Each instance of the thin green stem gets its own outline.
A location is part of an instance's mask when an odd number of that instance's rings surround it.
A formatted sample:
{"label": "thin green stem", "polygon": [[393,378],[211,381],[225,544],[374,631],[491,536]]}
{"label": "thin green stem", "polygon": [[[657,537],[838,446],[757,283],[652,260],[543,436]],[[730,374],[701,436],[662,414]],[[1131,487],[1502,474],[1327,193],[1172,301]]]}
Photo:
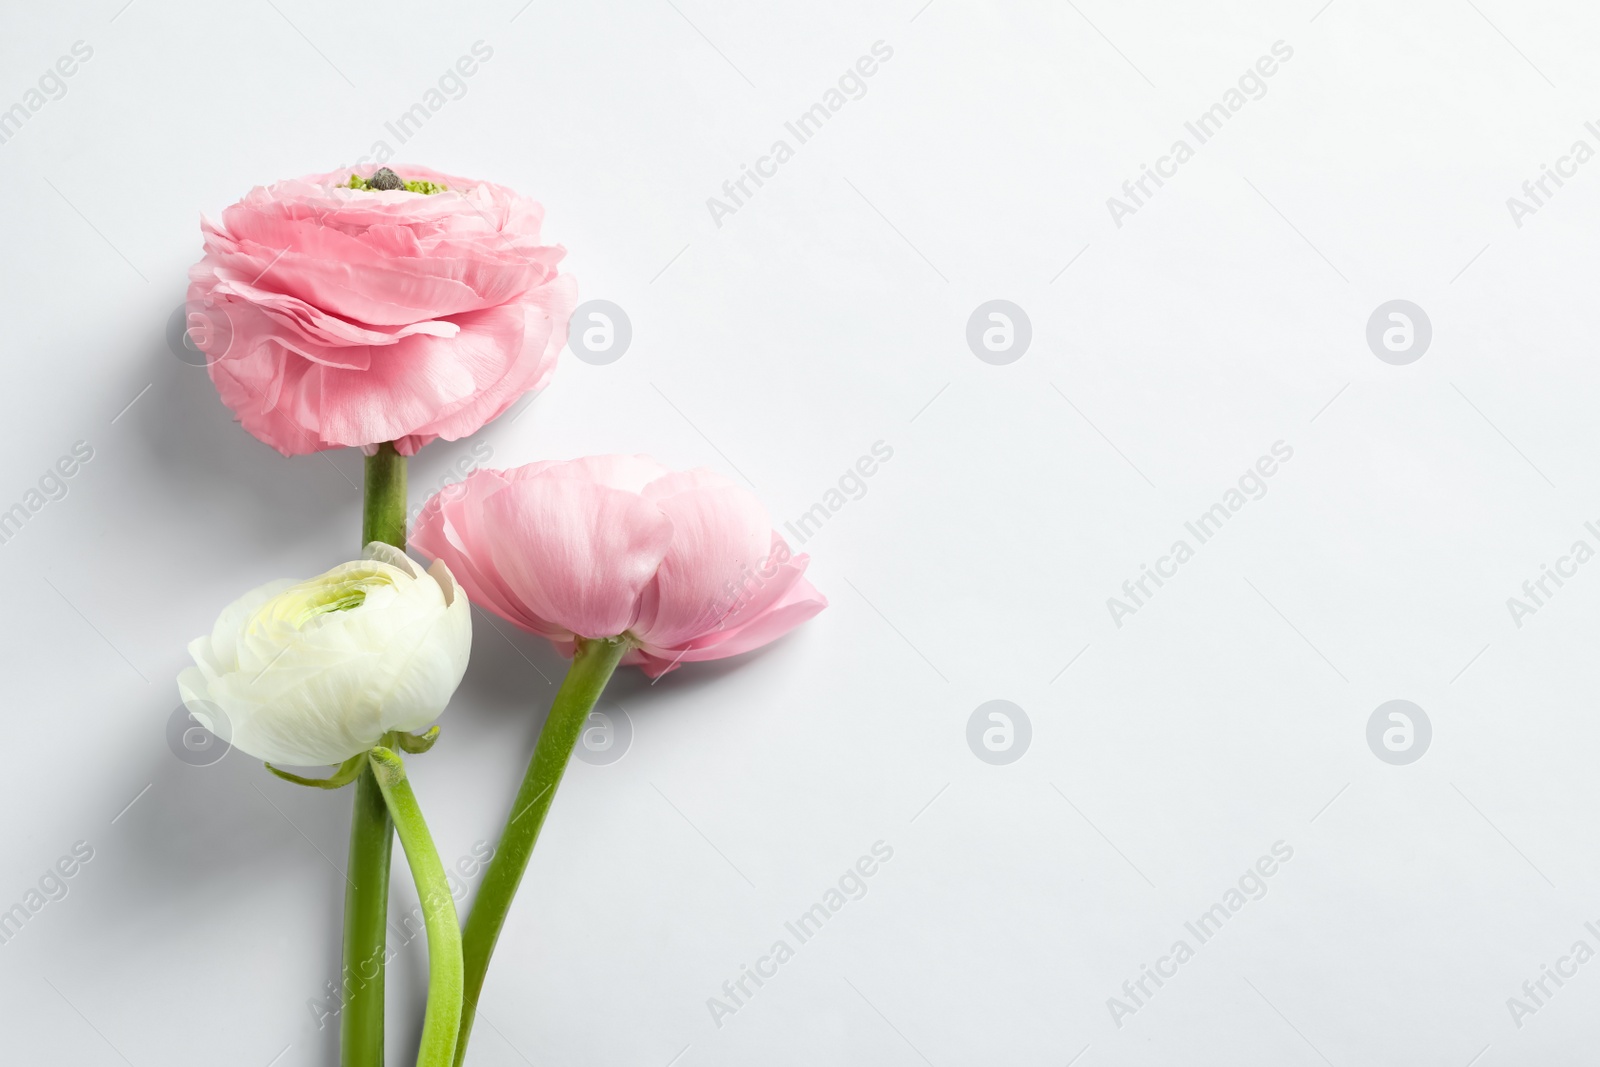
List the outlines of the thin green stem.
{"label": "thin green stem", "polygon": [[[394,830],[389,811],[369,765],[363,763],[356,781],[347,868],[344,933],[340,1060],[343,1067],[383,1067],[387,905]],[[362,547],[375,539],[405,549],[406,459],[386,442],[365,463]]]}
{"label": "thin green stem", "polygon": [[383,1067],[387,899],[394,827],[379,786],[370,767],[364,767],[356,781],[347,870],[344,933],[340,1063],[345,1067]]}
{"label": "thin green stem", "polygon": [[416,1067],[448,1067],[452,1062],[462,1010],[463,976],[461,934],[449,882],[399,756],[385,747],[376,747],[369,752],[370,765],[388,806],[413,875],[424,917],[429,957],[429,985]]}
{"label": "thin green stem", "polygon": [[624,637],[605,639],[578,639],[572,664],[554,700],[495,853],[484,876],[466,924],[462,942],[465,967],[465,995],[455,1061],[458,1066],[463,1060],[490,958],[569,759],[588,716],[630,644]]}
{"label": "thin green stem", "polygon": [[374,541],[384,542],[402,550],[406,548],[406,458],[398,453],[392,443],[386,442],[379,445],[375,454],[366,457],[363,513],[362,546]]}

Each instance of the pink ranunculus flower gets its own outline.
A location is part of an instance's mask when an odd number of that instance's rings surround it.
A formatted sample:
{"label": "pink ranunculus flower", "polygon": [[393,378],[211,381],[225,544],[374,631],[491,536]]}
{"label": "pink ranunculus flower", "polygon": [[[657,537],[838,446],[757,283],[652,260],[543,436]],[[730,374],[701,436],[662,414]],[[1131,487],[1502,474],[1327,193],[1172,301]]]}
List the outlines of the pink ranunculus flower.
{"label": "pink ranunculus flower", "polygon": [[640,665],[653,678],[683,662],[721,659],[765,645],[821,611],[828,602],[803,576],[809,557],[793,554],[754,495],[709,469],[674,472],[644,456],[600,456],[568,461],[542,461],[511,470],[480,470],[429,500],[411,537],[417,551],[446,563],[472,601],[571,654],[576,639],[626,636],[633,646],[623,663]]}
{"label": "pink ranunculus flower", "polygon": [[[287,455],[391,441],[406,456],[435,438],[458,439],[476,431],[549,378],[565,339],[576,296],[576,282],[556,270],[566,250],[539,242],[543,207],[503,186],[398,164],[394,169],[365,166],[259,186],[215,220],[202,219],[205,256],[191,271],[187,307],[210,326],[197,340],[222,399],[250,433]],[[391,188],[397,178],[430,192]]]}

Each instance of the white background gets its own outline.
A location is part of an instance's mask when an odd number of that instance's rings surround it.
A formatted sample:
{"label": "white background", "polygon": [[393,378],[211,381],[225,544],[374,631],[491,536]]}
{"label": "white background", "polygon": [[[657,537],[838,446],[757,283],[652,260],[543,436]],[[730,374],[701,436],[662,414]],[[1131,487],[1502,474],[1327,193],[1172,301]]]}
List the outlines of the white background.
{"label": "white background", "polygon": [[[0,910],[18,902],[78,840],[95,856],[0,952],[0,1059],[14,1063],[332,1065],[337,1034],[308,1008],[335,975],[349,797],[283,785],[237,752],[206,768],[180,762],[165,739],[186,642],[246,587],[323,570],[357,550],[359,454],[281,458],[234,425],[202,371],[175,359],[163,333],[200,249],[198,225],[256,184],[351,163],[385,139],[399,160],[500,181],[540,198],[582,293],[626,308],[633,346],[608,367],[565,359],[543,395],[468,441],[430,445],[412,466],[413,504],[483,442],[496,464],[634,450],[746,478],[781,522],[798,518],[880,439],[894,456],[805,546],[830,609],[762,653],[613,686],[635,733],[622,761],[569,773],[490,972],[472,1063],[636,1065],[1577,1064],[1591,1062],[1600,979],[1592,961],[1517,1027],[1506,1002],[1600,921],[1600,727],[1595,720],[1600,562],[1587,565],[1518,628],[1505,602],[1600,520],[1593,347],[1600,160],[1587,164],[1518,228],[1505,203],[1600,118],[1599,18],[1577,2],[1015,3],[635,4],[309,2],[8,4],[0,38],[0,109],[14,104],[78,40],[94,55],[0,152],[6,379],[0,394],[0,507],[10,507],[78,440],[95,456],[0,552],[5,725],[0,751]],[[478,614],[472,664],[434,753],[408,761],[447,863],[496,834],[562,667],[548,648]],[[880,839],[895,851],[868,886],[719,1029],[706,1003]],[[1105,605],[1278,440],[1295,451],[1255,499],[1119,629]],[[1294,56],[1145,206],[1116,226],[1105,204],[1281,39]],[[1120,1028],[1107,1004],[1279,840],[1294,858]],[[705,205],[880,40],[894,57],[720,228]],[[1367,317],[1390,299],[1414,300],[1432,320],[1433,343],[1418,362],[1394,367],[1367,348]],[[1387,699],[1416,701],[1434,726],[1422,760],[1392,767],[1368,749],[1367,718]],[[996,297],[1026,309],[1034,339],[1012,365],[982,363],[964,340],[968,316]],[[1019,762],[991,767],[968,750],[967,718],[992,698],[1025,708],[1033,742]],[[494,56],[405,146],[385,130],[480,39]],[[391,1058],[409,1062],[426,974],[420,939],[391,969]],[[396,915],[415,899],[397,863]]]}

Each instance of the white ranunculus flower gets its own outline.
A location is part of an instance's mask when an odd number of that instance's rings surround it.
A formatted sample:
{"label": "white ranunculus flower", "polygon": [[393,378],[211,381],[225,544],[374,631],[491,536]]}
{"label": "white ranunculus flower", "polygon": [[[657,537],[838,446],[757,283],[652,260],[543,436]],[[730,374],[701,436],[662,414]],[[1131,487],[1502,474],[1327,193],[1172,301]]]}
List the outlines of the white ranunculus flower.
{"label": "white ranunculus flower", "polygon": [[374,541],[360,561],[346,563],[308,581],[277,580],[250,591],[223,611],[210,635],[195,639],[188,647],[196,665],[182,671],[177,681],[184,704],[205,727],[248,754],[272,763],[305,766],[337,764],[379,743],[388,731],[418,731],[432,722],[444,709],[463,676],[471,649],[470,603],[446,567],[437,561],[426,571],[397,548]]}

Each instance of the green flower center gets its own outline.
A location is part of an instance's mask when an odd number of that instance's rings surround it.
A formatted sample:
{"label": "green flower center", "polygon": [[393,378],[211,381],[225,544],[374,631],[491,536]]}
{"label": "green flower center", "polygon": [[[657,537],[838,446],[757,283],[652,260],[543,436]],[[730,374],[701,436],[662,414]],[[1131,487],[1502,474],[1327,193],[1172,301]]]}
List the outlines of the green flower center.
{"label": "green flower center", "polygon": [[446,186],[429,181],[405,181],[386,166],[374,172],[369,178],[362,178],[354,174],[350,176],[346,188],[368,191],[396,191],[400,190],[425,195],[430,195],[448,190]]}
{"label": "green flower center", "polygon": [[300,631],[321,616],[356,609],[364,604],[370,593],[393,586],[393,578],[383,569],[365,565],[351,565],[292,587],[263,606],[257,617],[260,621],[272,620],[287,623]]}

